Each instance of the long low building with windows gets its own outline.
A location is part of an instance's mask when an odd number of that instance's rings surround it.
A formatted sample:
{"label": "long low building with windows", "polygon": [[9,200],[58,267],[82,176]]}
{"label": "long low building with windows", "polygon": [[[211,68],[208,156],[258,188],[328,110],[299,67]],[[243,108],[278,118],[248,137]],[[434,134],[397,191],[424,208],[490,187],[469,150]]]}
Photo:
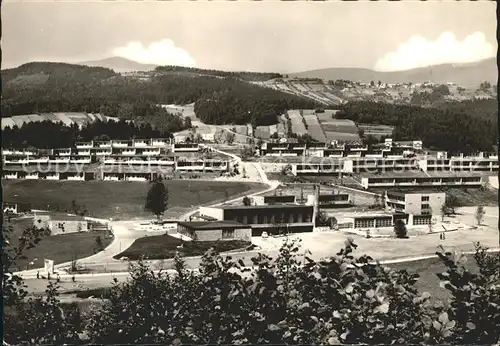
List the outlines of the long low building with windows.
{"label": "long low building with windows", "polygon": [[195,221],[191,222],[178,222],[177,227],[177,232],[194,240],[201,241],[219,241],[217,240],[225,241],[234,240],[251,241],[252,231],[251,227],[234,221]]}
{"label": "long low building with windows", "polygon": [[259,205],[245,206],[241,205],[233,206],[207,207],[201,207],[199,210],[200,217],[208,220],[233,221],[252,226],[252,236],[260,236],[264,231],[269,234],[307,232],[312,232],[313,228],[313,206],[292,204],[279,204],[277,205]]}
{"label": "long low building with windows", "polygon": [[361,176],[360,181],[361,185],[366,189],[375,188],[410,188],[421,187],[430,188],[451,187],[474,188],[481,187],[485,181],[484,180],[483,176],[477,174],[462,172],[436,172],[432,174],[419,171],[409,171],[407,172],[391,172],[384,174],[373,174]]}
{"label": "long low building with windows", "polygon": [[499,172],[499,167],[498,154],[480,153],[474,156],[466,156],[462,155],[456,156],[452,156],[448,158],[446,154],[438,157],[425,157],[419,160],[418,163],[419,167],[424,171],[428,172],[439,171],[457,171],[480,172]]}
{"label": "long low building with windows", "polygon": [[424,215],[416,215],[405,213],[399,213],[379,212],[377,213],[356,213],[346,214],[341,217],[337,218],[337,228],[340,230],[348,230],[367,231],[375,229],[386,229],[387,233],[391,234],[396,220],[402,220],[408,227],[413,226],[422,226],[431,224],[433,220],[432,214]]}
{"label": "long low building with windows", "polygon": [[51,165],[43,166],[39,165],[35,166],[19,166],[15,167],[11,166],[2,168],[2,178],[8,180],[20,179],[29,180],[50,180],[73,181],[88,181],[98,179],[95,170],[88,167],[84,170],[76,165],[68,164],[64,165]]}

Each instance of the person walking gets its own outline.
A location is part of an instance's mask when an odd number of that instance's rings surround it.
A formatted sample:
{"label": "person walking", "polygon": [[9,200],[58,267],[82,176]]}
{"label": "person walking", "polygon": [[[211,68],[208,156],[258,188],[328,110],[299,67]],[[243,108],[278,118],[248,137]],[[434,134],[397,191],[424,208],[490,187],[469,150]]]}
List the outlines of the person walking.
{"label": "person walking", "polygon": [[40,277],[39,271],[38,270],[36,276],[38,280]]}

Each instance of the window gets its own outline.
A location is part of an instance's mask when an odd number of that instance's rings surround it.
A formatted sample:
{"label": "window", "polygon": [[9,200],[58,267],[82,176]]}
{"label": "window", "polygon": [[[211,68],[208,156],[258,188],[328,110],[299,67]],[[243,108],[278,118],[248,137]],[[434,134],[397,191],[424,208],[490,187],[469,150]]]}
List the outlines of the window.
{"label": "window", "polygon": [[414,217],[414,225],[427,225],[431,223],[431,217]]}
{"label": "window", "polygon": [[235,231],[234,229],[223,229],[222,232],[222,239],[234,239],[234,235]]}
{"label": "window", "polygon": [[391,227],[392,225],[392,219],[390,218],[386,218],[388,219],[380,219],[376,220],[376,227]]}
{"label": "window", "polygon": [[430,208],[429,204],[422,204],[422,209],[429,209]]}
{"label": "window", "polygon": [[374,227],[375,225],[375,220],[373,219],[363,219],[359,220],[355,220],[354,228],[367,228]]}
{"label": "window", "polygon": [[422,196],[421,200],[422,202],[427,201],[429,201],[429,196]]}

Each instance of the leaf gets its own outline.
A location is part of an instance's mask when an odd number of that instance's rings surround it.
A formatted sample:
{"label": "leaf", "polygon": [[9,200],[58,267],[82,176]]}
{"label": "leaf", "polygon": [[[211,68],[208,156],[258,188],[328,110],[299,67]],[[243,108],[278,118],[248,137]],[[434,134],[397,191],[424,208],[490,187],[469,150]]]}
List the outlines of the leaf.
{"label": "leaf", "polygon": [[469,321],[466,325],[467,328],[471,330],[472,330],[476,329],[476,325],[474,323],[470,322]]}
{"label": "leaf", "polygon": [[310,306],[308,302],[306,302],[302,304],[298,307],[298,310],[301,310],[309,307]]}
{"label": "leaf", "polygon": [[280,329],[277,325],[273,324],[269,324],[271,325],[268,325],[268,330],[273,331],[278,331]]}
{"label": "leaf", "polygon": [[434,329],[439,330],[442,328],[441,322],[440,324],[438,321],[433,321],[433,325]]}
{"label": "leaf", "polygon": [[445,324],[449,321],[448,314],[446,312],[444,312],[439,315],[439,322],[443,323],[441,324]]}
{"label": "leaf", "polygon": [[335,310],[333,313],[333,317],[337,319],[340,319],[342,316],[339,311]]}
{"label": "leaf", "polygon": [[328,340],[328,344],[331,345],[336,345],[340,344],[340,342],[338,338],[334,337],[330,337]]}
{"label": "leaf", "polygon": [[282,329],[284,329],[288,327],[288,323],[284,320],[282,321],[280,321],[277,326]]}
{"label": "leaf", "polygon": [[384,314],[388,312],[389,310],[389,303],[385,302],[378,306],[374,309],[374,313],[384,313]]}
{"label": "leaf", "polygon": [[345,292],[348,293],[348,294],[353,292],[354,287],[353,287],[352,283],[349,283],[345,289]]}
{"label": "leaf", "polygon": [[446,328],[449,329],[453,329],[455,327],[456,323],[456,321],[452,320],[454,321],[451,321],[446,324]]}
{"label": "leaf", "polygon": [[375,296],[375,291],[372,289],[368,290],[366,293],[366,297],[371,299],[372,298]]}
{"label": "leaf", "polygon": [[423,292],[421,296],[422,299],[427,299],[431,297],[430,293],[428,292]]}
{"label": "leaf", "polygon": [[341,340],[346,340],[348,335],[350,334],[350,332],[348,329],[347,331],[341,334],[340,337]]}

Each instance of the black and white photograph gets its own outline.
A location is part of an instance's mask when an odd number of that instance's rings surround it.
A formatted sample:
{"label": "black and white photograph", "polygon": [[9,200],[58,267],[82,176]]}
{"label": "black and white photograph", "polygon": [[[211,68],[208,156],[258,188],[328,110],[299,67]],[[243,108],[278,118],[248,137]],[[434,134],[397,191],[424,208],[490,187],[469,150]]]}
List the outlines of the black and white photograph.
{"label": "black and white photograph", "polygon": [[162,345],[346,345],[500,345],[500,265],[497,2],[493,1],[139,1],[66,1],[4,0],[1,5],[1,60],[3,345],[157,344]]}

